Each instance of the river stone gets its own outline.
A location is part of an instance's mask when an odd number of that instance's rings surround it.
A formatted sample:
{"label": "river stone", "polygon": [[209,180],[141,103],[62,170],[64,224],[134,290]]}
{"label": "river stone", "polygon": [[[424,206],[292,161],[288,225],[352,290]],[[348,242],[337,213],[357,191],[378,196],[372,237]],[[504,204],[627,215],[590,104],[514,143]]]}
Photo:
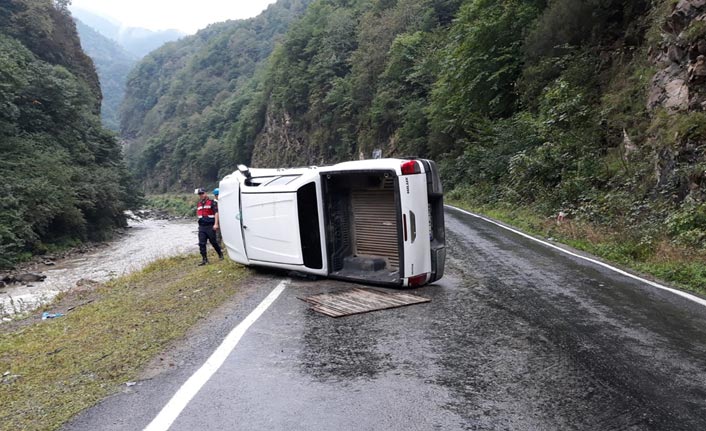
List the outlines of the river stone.
{"label": "river stone", "polygon": [[100,283],[94,280],[81,278],[76,282],[76,286],[78,287],[91,286],[95,286],[99,284],[101,284]]}
{"label": "river stone", "polygon": [[25,274],[20,274],[14,277],[13,277],[16,282],[24,283],[35,282],[39,282],[43,281],[46,277],[46,275],[39,274],[33,273],[23,273]]}

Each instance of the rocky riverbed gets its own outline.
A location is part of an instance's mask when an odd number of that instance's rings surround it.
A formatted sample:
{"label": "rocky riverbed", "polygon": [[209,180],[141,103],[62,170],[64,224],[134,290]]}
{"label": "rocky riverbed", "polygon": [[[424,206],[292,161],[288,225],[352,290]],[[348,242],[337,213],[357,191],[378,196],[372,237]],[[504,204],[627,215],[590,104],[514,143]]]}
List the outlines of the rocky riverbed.
{"label": "rocky riverbed", "polygon": [[29,312],[49,302],[58,294],[77,288],[85,288],[140,269],[149,263],[160,258],[198,251],[197,242],[196,224],[193,220],[163,219],[132,219],[128,228],[118,234],[115,240],[105,243],[81,247],[63,256],[49,256],[24,266],[18,270],[4,275],[0,279],[4,278],[8,281],[0,286],[0,317],[5,320],[16,314]]}

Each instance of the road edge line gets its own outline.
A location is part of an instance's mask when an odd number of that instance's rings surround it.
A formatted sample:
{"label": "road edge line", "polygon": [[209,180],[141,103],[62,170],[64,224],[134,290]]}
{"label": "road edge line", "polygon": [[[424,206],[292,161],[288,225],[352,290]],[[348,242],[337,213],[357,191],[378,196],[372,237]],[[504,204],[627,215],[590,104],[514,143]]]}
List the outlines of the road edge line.
{"label": "road edge line", "polygon": [[290,280],[286,279],[280,282],[266,298],[244,319],[234,328],[230,332],[206,361],[179,389],[151,422],[145,427],[144,431],[167,431],[190,401],[216,372],[234,349],[250,326],[263,314],[285,289]]}
{"label": "road edge line", "polygon": [[570,251],[563,248],[537,238],[533,236],[488,218],[445,203],[445,207],[453,209],[466,214],[480,219],[484,221],[515,233],[519,235],[555,249],[569,255],[588,261],[616,272],[620,274],[647,284],[653,287],[667,291],[706,307],[706,299],[701,298],[692,294],[657,283],[635,275],[623,270],[600,261]]}

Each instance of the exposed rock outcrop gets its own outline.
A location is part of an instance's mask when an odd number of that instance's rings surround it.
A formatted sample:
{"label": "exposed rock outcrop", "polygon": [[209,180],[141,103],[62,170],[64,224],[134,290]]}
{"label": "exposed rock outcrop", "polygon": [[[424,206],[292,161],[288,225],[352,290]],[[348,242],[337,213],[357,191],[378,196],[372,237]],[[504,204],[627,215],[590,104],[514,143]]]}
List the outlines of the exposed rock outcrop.
{"label": "exposed rock outcrop", "polygon": [[[651,61],[658,67],[658,71],[653,78],[647,103],[648,110],[664,108],[671,112],[676,112],[690,110],[704,110],[706,106],[706,92],[701,88],[706,80],[706,38],[706,0],[681,0],[676,5],[662,27],[663,35],[663,42],[660,50],[652,50]],[[704,31],[700,35],[702,27]]]}
{"label": "exposed rock outcrop", "polygon": [[660,126],[682,124],[664,133],[663,127],[656,127],[657,132],[650,138],[651,146],[655,149],[654,160],[655,192],[666,193],[677,204],[687,199],[701,201],[706,197],[706,172],[697,168],[706,156],[706,137],[695,131],[700,129],[700,113],[706,111],[706,0],[680,0],[673,8],[662,27],[661,45],[650,50],[650,60],[658,69],[651,83],[647,103],[648,110],[656,119],[661,112],[667,112],[668,120],[661,119]]}
{"label": "exposed rock outcrop", "polygon": [[316,146],[302,139],[294,121],[286,111],[279,113],[273,106],[269,106],[264,127],[255,144],[252,157],[252,166],[278,168],[284,166],[300,166],[310,164],[312,160],[321,160],[320,155]]}

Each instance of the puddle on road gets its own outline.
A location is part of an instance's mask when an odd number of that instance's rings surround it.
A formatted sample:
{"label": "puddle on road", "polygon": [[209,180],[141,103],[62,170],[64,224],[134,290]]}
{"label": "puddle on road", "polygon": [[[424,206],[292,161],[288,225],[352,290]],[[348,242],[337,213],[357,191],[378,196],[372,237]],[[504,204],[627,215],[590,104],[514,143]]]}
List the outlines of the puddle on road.
{"label": "puddle on road", "polygon": [[139,270],[151,262],[161,258],[198,251],[197,227],[195,221],[177,220],[142,220],[130,222],[130,226],[121,237],[86,253],[56,261],[56,266],[47,266],[40,264],[31,271],[47,276],[44,281],[25,284],[12,284],[0,291],[0,316],[4,317],[33,310],[50,301],[58,294],[74,287],[80,279],[102,282]]}

